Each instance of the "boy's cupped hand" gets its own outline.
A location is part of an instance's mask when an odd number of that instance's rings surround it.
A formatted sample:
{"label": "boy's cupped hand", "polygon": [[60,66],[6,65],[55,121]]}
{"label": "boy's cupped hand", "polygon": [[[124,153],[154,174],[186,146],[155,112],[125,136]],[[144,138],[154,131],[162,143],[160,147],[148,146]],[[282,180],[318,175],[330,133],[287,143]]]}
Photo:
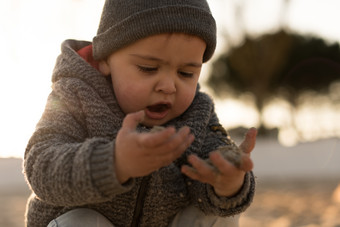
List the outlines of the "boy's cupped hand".
{"label": "boy's cupped hand", "polygon": [[115,152],[114,163],[116,170],[116,174],[119,182],[122,183],[126,182],[130,178],[149,175],[150,173],[170,164],[180,156],[190,145],[194,141],[194,137],[190,132],[189,127],[183,127],[177,131],[174,127],[169,127],[159,132],[153,133],[138,133],[136,130],[137,125],[144,120],[144,111],[137,112],[128,114],[124,119],[122,127],[119,131],[115,143]]}
{"label": "boy's cupped hand", "polygon": [[242,151],[242,165],[238,168],[227,160],[223,158],[221,154],[217,152],[211,152],[209,157],[212,163],[218,170],[218,171],[215,170],[203,160],[198,157],[194,155],[189,155],[188,160],[192,167],[186,165],[182,166],[182,172],[189,177],[200,182],[207,183],[213,186],[216,194],[220,196],[232,196],[238,192],[241,188],[243,184],[245,174],[253,169],[253,163],[250,157],[250,152],[254,149],[256,140],[257,130],[254,128],[250,128],[247,133],[244,140],[239,147]]}

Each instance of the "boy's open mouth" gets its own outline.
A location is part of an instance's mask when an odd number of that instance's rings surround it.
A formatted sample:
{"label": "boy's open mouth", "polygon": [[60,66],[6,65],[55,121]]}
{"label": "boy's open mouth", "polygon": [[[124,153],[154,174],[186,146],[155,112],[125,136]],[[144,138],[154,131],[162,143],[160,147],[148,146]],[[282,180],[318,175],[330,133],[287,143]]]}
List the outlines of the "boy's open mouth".
{"label": "boy's open mouth", "polygon": [[157,105],[148,106],[147,109],[152,112],[159,112],[157,113],[163,112],[169,109],[170,108],[170,104],[155,104]]}
{"label": "boy's open mouth", "polygon": [[158,103],[160,104],[150,105],[152,106],[147,106],[146,110],[146,114],[149,118],[156,119],[161,119],[165,117],[169,111],[171,107],[171,104],[169,103]]}

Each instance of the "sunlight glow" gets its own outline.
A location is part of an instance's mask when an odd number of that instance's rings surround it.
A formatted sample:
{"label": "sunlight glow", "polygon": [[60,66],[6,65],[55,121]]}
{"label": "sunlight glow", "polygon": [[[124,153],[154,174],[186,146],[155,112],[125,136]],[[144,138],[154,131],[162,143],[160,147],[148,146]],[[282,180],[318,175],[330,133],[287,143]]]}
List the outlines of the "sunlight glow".
{"label": "sunlight glow", "polygon": [[299,141],[299,136],[296,130],[290,126],[286,126],[286,127],[281,128],[279,132],[278,139],[282,145],[289,147],[296,146]]}
{"label": "sunlight glow", "polygon": [[293,30],[301,32],[302,31],[306,34],[313,34],[325,37],[332,41],[340,41],[340,31],[337,27],[337,23],[340,19],[340,15],[338,12],[340,4],[339,0],[324,0],[320,1],[316,0],[290,0],[291,5],[288,13],[287,22]]}
{"label": "sunlight glow", "polygon": [[266,32],[271,32],[278,29],[280,23],[282,23],[281,19],[281,12],[283,4],[281,0],[246,0],[246,6],[244,12],[244,23],[248,32],[249,30],[250,34],[257,36]]}
{"label": "sunlight glow", "polygon": [[281,128],[287,125],[290,125],[292,121],[291,117],[292,109],[291,105],[285,100],[277,98],[273,98],[270,102],[265,105],[262,116],[262,120],[264,124],[267,128]]}
{"label": "sunlight glow", "polygon": [[215,108],[221,124],[228,129],[237,127],[241,126],[247,128],[253,127],[257,127],[259,122],[259,114],[256,110],[253,100],[251,100],[251,97],[244,96],[237,99],[227,99],[223,100],[215,99]]}
{"label": "sunlight glow", "polygon": [[318,95],[311,93],[313,94],[305,94],[301,99],[300,108],[297,110],[295,118],[295,123],[297,127],[304,139],[309,140],[314,140],[322,138],[327,138],[331,137],[340,136],[340,121],[339,123],[340,110],[339,105],[334,105],[334,103],[330,101],[329,97],[325,95]]}
{"label": "sunlight glow", "polygon": [[51,76],[56,58],[60,52],[60,46],[62,41],[68,38],[86,39],[90,41],[96,32],[100,17],[101,10],[104,0],[96,1],[85,0],[81,1],[72,1],[68,0],[52,1],[37,0],[25,1],[13,0],[13,1],[0,1],[0,41],[3,45],[0,54],[0,62],[5,63],[1,65],[0,90],[0,101],[2,108],[0,122],[1,128],[0,132],[1,144],[0,157],[23,157],[26,145],[43,111],[48,94],[50,92]]}

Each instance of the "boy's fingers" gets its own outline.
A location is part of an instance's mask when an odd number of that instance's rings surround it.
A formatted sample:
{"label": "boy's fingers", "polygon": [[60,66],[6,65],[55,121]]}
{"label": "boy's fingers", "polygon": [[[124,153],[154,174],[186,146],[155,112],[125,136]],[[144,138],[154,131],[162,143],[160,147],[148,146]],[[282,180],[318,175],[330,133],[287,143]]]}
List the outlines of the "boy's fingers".
{"label": "boy's fingers", "polygon": [[[144,141],[146,146],[159,146],[160,151],[159,154],[163,154],[167,155],[170,150],[172,154],[175,151],[182,153],[181,151],[184,151],[192,142],[194,137],[190,133],[190,129],[187,127],[182,128],[178,131],[176,133],[176,129],[172,127],[169,127],[160,132],[157,134],[151,134],[146,135],[146,137]],[[172,155],[177,156],[177,153]]]}
{"label": "boy's fingers", "polygon": [[182,127],[175,136],[174,135],[170,141],[168,142],[171,142],[167,145],[168,149],[176,151],[177,155],[183,153],[191,144],[194,140],[195,138],[193,134],[191,134],[190,129],[187,127]]}
{"label": "boy's fingers", "polygon": [[240,167],[237,167],[227,160],[223,158],[221,154],[218,152],[212,152],[209,157],[215,167],[222,173],[231,171],[231,168],[237,168],[240,170],[247,172],[247,171],[251,171],[253,168],[253,162],[250,158],[248,154],[243,154],[242,157],[242,163]]}
{"label": "boy's fingers", "polygon": [[229,168],[234,165],[230,163],[225,159],[224,159],[220,152],[218,152],[214,151],[216,152],[212,152],[209,154],[209,158],[215,167],[221,172],[226,172],[230,170]]}
{"label": "boy's fingers", "polygon": [[195,155],[191,155],[187,158],[189,162],[196,171],[196,178],[202,182],[206,182],[204,183],[211,182],[212,179],[213,180],[215,174],[211,166],[209,166],[206,162]]}
{"label": "boy's fingers", "polygon": [[256,128],[252,128],[248,130],[245,136],[245,138],[244,140],[239,147],[240,147],[241,150],[246,153],[249,153],[254,149],[256,140],[257,130]]}
{"label": "boy's fingers", "polygon": [[250,171],[252,170],[254,166],[253,162],[250,158],[249,156],[244,155],[242,158],[242,164],[240,168],[242,170],[246,172]]}
{"label": "boy's fingers", "polygon": [[148,147],[154,147],[163,145],[166,141],[167,141],[176,133],[176,129],[172,127],[169,127],[160,132],[154,133],[150,133],[144,134],[143,139],[141,140],[144,145]]}
{"label": "boy's fingers", "polygon": [[126,129],[129,130],[134,131],[139,123],[143,121],[145,115],[144,111],[140,111],[138,112],[127,114],[123,121],[122,128],[122,129]]}
{"label": "boy's fingers", "polygon": [[190,132],[190,128],[188,127],[182,127],[178,132],[173,138],[171,142],[174,144],[174,149],[176,148],[185,147],[185,150],[192,142],[193,135]]}

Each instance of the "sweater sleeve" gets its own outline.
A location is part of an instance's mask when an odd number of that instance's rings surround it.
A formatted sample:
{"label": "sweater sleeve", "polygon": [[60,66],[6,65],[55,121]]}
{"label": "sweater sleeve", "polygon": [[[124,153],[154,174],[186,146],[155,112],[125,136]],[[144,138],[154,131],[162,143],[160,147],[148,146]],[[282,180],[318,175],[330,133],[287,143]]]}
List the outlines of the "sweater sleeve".
{"label": "sweater sleeve", "polygon": [[104,137],[96,137],[89,136],[86,126],[82,121],[80,117],[70,112],[68,107],[53,91],[49,97],[44,113],[36,128],[36,129],[27,146],[24,159],[24,170],[26,178],[32,190],[38,198],[48,203],[58,206],[77,206],[85,204],[102,202],[107,201],[116,195],[127,191],[131,189],[134,182],[130,181],[124,185],[120,185],[116,177],[114,165],[114,141]]}
{"label": "sweater sleeve", "polygon": [[[193,195],[192,193],[192,198],[194,202],[203,212],[207,214],[211,214],[221,216],[230,216],[238,214],[245,211],[249,207],[252,202],[255,192],[255,178],[253,172],[247,172],[245,176],[243,185],[237,194],[231,197],[221,197],[216,194],[212,186],[208,184],[203,184],[197,181],[190,182],[191,187],[195,188]],[[206,137],[202,147],[199,156],[202,158],[207,158],[209,153],[214,150],[220,146],[226,146],[230,145],[234,143],[220,125],[217,117],[215,113],[213,113],[208,125]],[[222,130],[215,130],[220,129]]]}

